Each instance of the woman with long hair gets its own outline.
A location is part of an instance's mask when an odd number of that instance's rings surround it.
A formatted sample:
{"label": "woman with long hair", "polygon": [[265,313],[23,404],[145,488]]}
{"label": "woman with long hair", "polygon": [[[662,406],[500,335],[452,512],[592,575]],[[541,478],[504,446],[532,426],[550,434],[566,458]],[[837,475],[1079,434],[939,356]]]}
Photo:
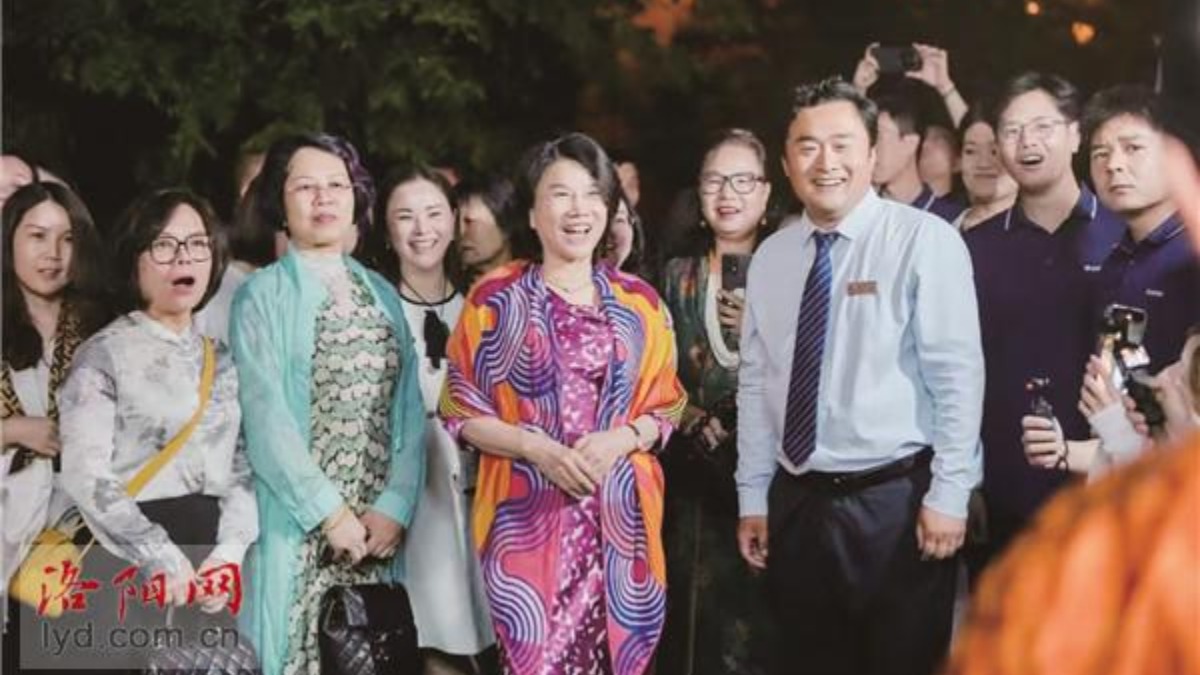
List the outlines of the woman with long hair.
{"label": "woman with long hair", "polygon": [[[14,190],[2,210],[3,236],[2,298],[3,306],[3,348],[0,381],[0,509],[0,594],[7,600],[7,584],[38,532],[64,511],[69,502],[58,481],[60,444],[57,396],[79,345],[105,321],[103,262],[99,238],[89,212],[73,191],[61,184],[34,182]],[[11,641],[15,624],[5,626],[7,665],[17,652]]]}
{"label": "woman with long hair", "polygon": [[425,436],[426,478],[418,508],[404,545],[405,576],[421,648],[426,651],[427,672],[480,672],[475,657],[495,642],[478,562],[471,545],[468,522],[476,461],[472,454],[461,450],[436,417],[437,402],[445,381],[447,339],[462,310],[463,298],[454,284],[455,213],[451,205],[451,188],[442,175],[424,166],[401,171],[385,183],[376,220],[385,226],[377,229],[385,241],[374,247],[385,256],[378,267],[397,287],[418,357],[421,392],[427,414]]}

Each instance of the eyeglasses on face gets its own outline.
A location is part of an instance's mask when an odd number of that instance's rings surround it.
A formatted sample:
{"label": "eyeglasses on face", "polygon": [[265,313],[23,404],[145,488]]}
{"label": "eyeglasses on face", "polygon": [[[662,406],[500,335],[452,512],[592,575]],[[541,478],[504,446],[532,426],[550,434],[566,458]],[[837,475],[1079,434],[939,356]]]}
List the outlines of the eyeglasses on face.
{"label": "eyeglasses on face", "polygon": [[1036,141],[1042,142],[1048,140],[1054,133],[1058,126],[1068,124],[1068,120],[1062,119],[1037,118],[1028,122],[1021,124],[1014,123],[1006,124],[999,129],[997,135],[1002,143],[1011,144],[1017,142],[1023,134]]}
{"label": "eyeglasses on face", "polygon": [[714,195],[719,193],[727,182],[735,193],[744,195],[749,194],[761,183],[766,183],[766,178],[748,171],[727,175],[712,173],[706,173],[701,176],[699,187],[701,194],[708,195]]}
{"label": "eyeglasses on face", "polygon": [[161,235],[150,243],[149,250],[151,260],[160,264],[172,263],[176,260],[181,249],[186,251],[189,259],[194,262],[201,262],[209,260],[212,255],[212,249],[210,237],[206,234],[196,234],[188,237],[184,240],[168,235]]}
{"label": "eyeglasses on face", "polygon": [[343,195],[353,190],[353,183],[349,180],[335,179],[325,183],[301,179],[287,187],[288,194],[300,197],[304,199],[315,199],[319,193],[338,195]]}

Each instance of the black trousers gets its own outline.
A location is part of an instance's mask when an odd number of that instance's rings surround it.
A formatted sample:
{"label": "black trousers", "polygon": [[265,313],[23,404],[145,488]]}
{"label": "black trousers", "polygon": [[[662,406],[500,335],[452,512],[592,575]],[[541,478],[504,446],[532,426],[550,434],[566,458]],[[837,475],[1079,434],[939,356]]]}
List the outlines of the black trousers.
{"label": "black trousers", "polygon": [[916,519],[930,482],[929,449],[912,458],[876,471],[857,474],[805,474],[797,477],[778,470],[770,488],[768,500],[768,590],[780,633],[772,657],[772,672],[778,675],[931,675],[944,659],[950,639],[957,564],[955,559],[922,561],[916,538]]}

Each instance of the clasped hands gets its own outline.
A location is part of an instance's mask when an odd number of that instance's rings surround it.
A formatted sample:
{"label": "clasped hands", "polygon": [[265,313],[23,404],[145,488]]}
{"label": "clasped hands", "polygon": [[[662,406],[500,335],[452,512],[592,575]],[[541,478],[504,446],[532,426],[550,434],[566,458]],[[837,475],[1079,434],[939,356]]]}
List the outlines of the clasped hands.
{"label": "clasped hands", "polygon": [[404,536],[404,529],[403,525],[374,509],[369,509],[357,516],[348,506],[343,505],[322,523],[322,531],[335,558],[347,561],[350,565],[356,565],[368,556],[383,559],[389,558],[394,555]]}
{"label": "clasped hands", "polygon": [[556,485],[577,499],[592,495],[619,459],[637,448],[638,440],[632,429],[627,426],[585,434],[570,447],[559,443],[545,434],[530,432],[523,433],[522,455]]}

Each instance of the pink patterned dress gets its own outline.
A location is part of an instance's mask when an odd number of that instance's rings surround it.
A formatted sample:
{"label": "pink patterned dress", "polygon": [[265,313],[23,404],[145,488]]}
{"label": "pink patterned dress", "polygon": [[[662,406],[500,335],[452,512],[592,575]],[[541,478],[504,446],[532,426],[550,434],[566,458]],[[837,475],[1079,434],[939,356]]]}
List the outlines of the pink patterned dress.
{"label": "pink patterned dress", "polygon": [[[665,615],[665,563],[661,543],[662,473],[653,454],[635,451],[618,460],[594,493],[580,500],[571,497],[528,461],[483,454],[477,486],[473,530],[505,672],[514,675],[642,675],[651,663]],[[665,439],[677,423],[687,400],[675,374],[675,343],[669,315],[653,290],[639,280],[600,266],[592,274],[600,301],[597,307],[571,306],[546,288],[538,266],[515,262],[480,281],[470,295],[449,345],[449,368],[440,410],[448,431],[457,436],[468,419],[491,417],[544,434],[569,447],[590,432],[615,428],[646,414],[656,421]]]}
{"label": "pink patterned dress", "polygon": [[[521,473],[513,478],[526,483],[521,490],[541,494],[518,513],[502,507],[498,519],[522,518],[546,538],[558,540],[558,555],[548,560],[545,547],[532,546],[519,553],[501,548],[505,555],[487,555],[483,561],[485,577],[499,577],[524,566],[556,565],[557,587],[539,589],[546,612],[545,640],[540,645],[542,654],[531,655],[538,675],[604,675],[613,671],[609,657],[605,610],[605,581],[601,551],[601,512],[598,492],[577,501],[535,471],[530,474]],[[561,420],[564,444],[569,446],[594,429],[601,387],[614,351],[613,333],[599,309],[589,306],[573,306],[550,293],[551,353],[559,375]],[[505,658],[506,672],[515,674],[513,659]]]}

